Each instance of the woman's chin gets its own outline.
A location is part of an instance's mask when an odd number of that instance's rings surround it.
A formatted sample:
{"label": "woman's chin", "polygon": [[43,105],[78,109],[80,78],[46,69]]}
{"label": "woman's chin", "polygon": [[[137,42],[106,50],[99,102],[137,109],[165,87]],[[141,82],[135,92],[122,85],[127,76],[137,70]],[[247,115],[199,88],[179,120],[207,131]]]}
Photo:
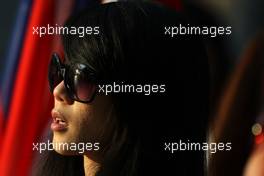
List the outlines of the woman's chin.
{"label": "woman's chin", "polygon": [[59,154],[62,155],[67,156],[80,155],[78,152],[69,150],[63,150],[54,148],[54,151]]}
{"label": "woman's chin", "polygon": [[59,154],[64,155],[78,155],[78,152],[76,151],[71,150],[70,145],[73,142],[65,140],[64,140],[59,137],[58,138],[55,134],[53,137],[52,145],[53,143],[53,150]]}

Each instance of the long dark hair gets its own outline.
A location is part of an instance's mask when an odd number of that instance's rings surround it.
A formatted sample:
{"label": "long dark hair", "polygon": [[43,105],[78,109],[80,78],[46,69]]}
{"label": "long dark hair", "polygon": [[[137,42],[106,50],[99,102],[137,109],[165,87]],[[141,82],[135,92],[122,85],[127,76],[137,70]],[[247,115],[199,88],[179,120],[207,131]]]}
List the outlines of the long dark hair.
{"label": "long dark hair", "polygon": [[[177,13],[160,5],[150,3],[120,2],[115,2],[92,7],[72,17],[66,22],[65,26],[70,27],[90,26],[92,27],[99,26],[100,35],[86,35],[82,37],[75,35],[63,35],[63,43],[66,59],[71,64],[78,62],[86,64],[100,80],[109,81],[123,81],[129,84],[163,84],[167,87],[165,93],[154,93],[147,95],[137,93],[131,94],[113,94],[117,122],[116,131],[105,155],[105,159],[97,175],[168,175],[174,173],[181,175],[204,175],[204,151],[180,151],[172,153],[166,151],[164,143],[176,142],[180,141],[205,142],[206,137],[208,110],[208,70],[207,61],[202,42],[196,36],[178,36],[173,38],[165,33],[165,27],[181,24],[187,24],[186,20]],[[82,156],[61,156],[55,152],[49,152],[39,168],[39,175],[84,175]]]}

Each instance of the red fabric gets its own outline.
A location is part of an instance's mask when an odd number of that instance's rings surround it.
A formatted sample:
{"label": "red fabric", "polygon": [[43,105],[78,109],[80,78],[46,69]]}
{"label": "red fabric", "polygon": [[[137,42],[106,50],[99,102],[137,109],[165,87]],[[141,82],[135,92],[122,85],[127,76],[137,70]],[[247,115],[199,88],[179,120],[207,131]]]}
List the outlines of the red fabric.
{"label": "red fabric", "polygon": [[256,136],[255,138],[255,142],[257,145],[263,143],[264,141],[264,134],[262,131],[262,133]]}
{"label": "red fabric", "polygon": [[[63,26],[67,18],[70,16],[74,6],[74,0],[56,0],[56,4],[55,19],[55,23],[59,25],[59,26]],[[55,51],[61,55],[62,57],[63,55],[63,49],[61,43],[61,37],[58,35],[56,35],[55,38],[55,42],[53,44],[54,51]]]}
{"label": "red fabric", "polygon": [[53,36],[47,35],[40,37],[36,35],[33,35],[33,27],[42,26],[47,26],[48,23],[52,24],[54,8],[54,0],[35,0],[33,3],[32,10],[29,19],[19,64],[10,105],[10,111],[5,131],[4,140],[1,147],[0,164],[0,168],[1,176],[17,175],[22,176],[27,175],[31,165],[33,153],[32,150],[34,141],[35,143],[40,136],[48,121],[50,116],[50,111],[52,103],[52,99],[48,91],[47,72],[48,64],[51,52],[52,40]]}

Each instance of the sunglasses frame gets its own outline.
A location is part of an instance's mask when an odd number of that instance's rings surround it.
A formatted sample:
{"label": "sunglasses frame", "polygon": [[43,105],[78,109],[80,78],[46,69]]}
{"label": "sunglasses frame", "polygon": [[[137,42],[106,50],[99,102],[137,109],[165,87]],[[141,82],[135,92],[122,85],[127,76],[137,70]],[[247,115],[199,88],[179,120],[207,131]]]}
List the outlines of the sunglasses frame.
{"label": "sunglasses frame", "polygon": [[[93,73],[91,72],[89,72],[89,70],[87,66],[83,64],[76,64],[78,67],[79,73],[84,72],[88,73],[87,74],[87,77],[92,78],[91,81],[91,82],[95,87],[91,96],[89,100],[82,100],[79,98],[78,97],[76,92],[73,87],[75,87],[70,84],[69,70],[72,69],[71,67],[62,63],[60,58],[58,54],[57,53],[53,53],[50,61],[49,68],[48,76],[49,84],[49,88],[51,92],[52,93],[57,85],[61,83],[61,81],[64,81],[64,86],[66,90],[67,94],[72,100],[83,103],[91,103],[94,99],[97,93],[98,86],[97,85],[95,82],[95,77]],[[54,76],[54,72],[52,75],[51,70],[52,68],[56,68],[57,75],[59,79],[59,80],[57,84],[51,83],[53,82],[52,79]]]}

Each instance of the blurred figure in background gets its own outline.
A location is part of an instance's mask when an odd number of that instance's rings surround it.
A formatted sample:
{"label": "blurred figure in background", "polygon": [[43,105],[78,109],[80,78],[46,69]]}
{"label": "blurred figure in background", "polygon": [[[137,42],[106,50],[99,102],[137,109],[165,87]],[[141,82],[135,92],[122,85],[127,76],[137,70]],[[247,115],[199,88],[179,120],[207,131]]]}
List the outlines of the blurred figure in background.
{"label": "blurred figure in background", "polygon": [[[256,138],[252,133],[252,127],[255,123],[259,123],[263,125],[263,103],[264,99],[263,95],[264,91],[263,83],[264,79],[264,41],[263,34],[256,37],[241,57],[240,61],[230,79],[223,94],[216,113],[209,136],[211,141],[218,142],[232,142],[232,150],[228,152],[219,152],[211,156],[209,164],[209,176],[220,176],[224,175],[231,176],[235,175],[258,176],[263,175],[263,156],[264,150],[263,145],[257,145],[254,149],[254,142],[261,143],[259,141],[264,139]],[[258,133],[259,137],[264,134]]]}

